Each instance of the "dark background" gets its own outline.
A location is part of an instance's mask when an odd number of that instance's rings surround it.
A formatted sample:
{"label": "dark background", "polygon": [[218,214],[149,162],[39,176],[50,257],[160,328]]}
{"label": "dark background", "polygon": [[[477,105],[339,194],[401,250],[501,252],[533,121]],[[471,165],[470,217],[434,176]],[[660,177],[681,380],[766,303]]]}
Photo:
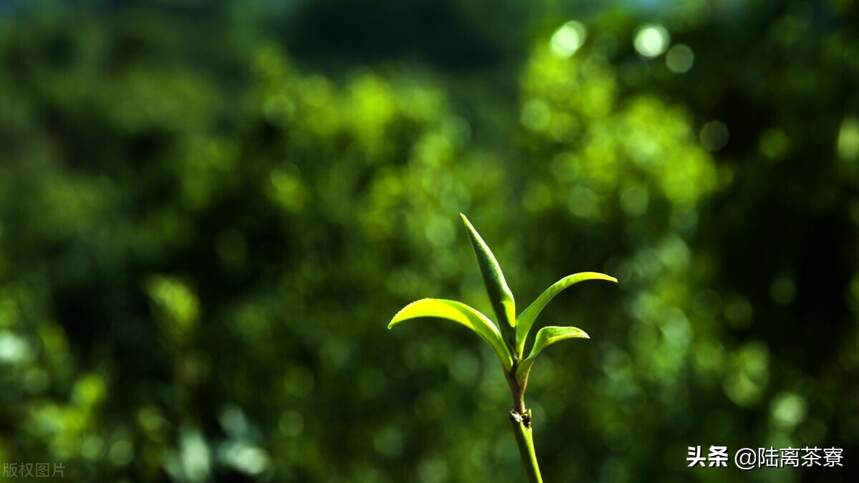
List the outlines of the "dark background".
{"label": "dark background", "polygon": [[[520,482],[524,477],[506,417],[510,396],[492,351],[474,335],[449,323],[413,323],[388,333],[384,326],[402,305],[425,296],[456,298],[491,313],[458,213],[465,211],[493,248],[522,307],[563,274],[592,269],[617,275],[621,285],[582,284],[558,297],[543,314],[542,324],[575,324],[593,338],[552,347],[536,364],[529,391],[538,455],[547,482],[845,482],[859,452],[859,8],[855,1],[791,2],[739,1],[531,2],[463,1],[7,1],[0,3],[0,461],[64,463],[66,481],[499,482]],[[687,469],[687,445],[742,447],[841,447],[846,469]]]}

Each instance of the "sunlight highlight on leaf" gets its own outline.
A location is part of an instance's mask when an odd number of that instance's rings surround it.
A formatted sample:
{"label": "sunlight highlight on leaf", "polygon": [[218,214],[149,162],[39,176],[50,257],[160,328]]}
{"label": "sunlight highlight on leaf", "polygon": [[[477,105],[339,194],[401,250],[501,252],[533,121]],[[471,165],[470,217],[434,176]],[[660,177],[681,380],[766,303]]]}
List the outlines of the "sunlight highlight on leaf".
{"label": "sunlight highlight on leaf", "polygon": [[470,329],[490,344],[501,362],[506,371],[512,366],[512,356],[504,343],[501,335],[494,323],[483,314],[470,306],[454,300],[426,298],[414,302],[406,306],[396,314],[388,325],[388,330],[403,321],[419,318],[435,318],[449,320],[460,324]]}

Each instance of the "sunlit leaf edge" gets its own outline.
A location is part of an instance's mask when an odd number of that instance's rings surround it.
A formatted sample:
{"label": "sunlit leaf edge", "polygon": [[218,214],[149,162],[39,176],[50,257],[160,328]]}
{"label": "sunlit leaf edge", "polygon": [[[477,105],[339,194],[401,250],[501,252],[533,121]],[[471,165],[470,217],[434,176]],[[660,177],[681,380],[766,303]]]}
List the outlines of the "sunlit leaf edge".
{"label": "sunlit leaf edge", "polygon": [[581,282],[593,280],[600,280],[618,283],[617,278],[598,272],[578,272],[564,277],[553,284],[546,289],[524,310],[519,315],[517,319],[516,336],[516,348],[517,354],[523,355],[525,344],[528,334],[541,312],[554,297],[567,288]]}
{"label": "sunlit leaf edge", "polygon": [[497,327],[489,318],[477,310],[461,302],[447,299],[425,298],[408,304],[396,313],[388,325],[389,330],[403,321],[420,318],[435,318],[453,321],[470,329],[490,344],[506,371],[512,367],[512,356],[507,348]]}

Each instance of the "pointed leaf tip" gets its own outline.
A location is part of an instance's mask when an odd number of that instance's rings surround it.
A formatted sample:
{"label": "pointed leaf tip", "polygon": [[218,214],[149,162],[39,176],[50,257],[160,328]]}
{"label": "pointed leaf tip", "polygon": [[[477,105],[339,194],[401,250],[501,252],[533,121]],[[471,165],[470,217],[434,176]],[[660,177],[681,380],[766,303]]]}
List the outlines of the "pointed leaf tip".
{"label": "pointed leaf tip", "polygon": [[612,276],[597,272],[581,272],[564,277],[550,286],[518,316],[516,332],[516,349],[519,354],[523,352],[526,339],[531,328],[542,311],[549,302],[562,291],[571,286],[584,281],[595,280],[600,280],[612,282],[618,284],[618,279]]}
{"label": "pointed leaf tip", "polygon": [[537,357],[543,350],[552,345],[563,340],[572,339],[590,339],[590,337],[584,330],[574,327],[547,326],[539,330],[535,338],[534,344],[528,357],[524,359],[517,369],[516,374],[517,380],[521,383],[528,375]]}
{"label": "pointed leaf tip", "polygon": [[585,339],[590,339],[589,335],[583,330],[576,327],[547,326],[538,331],[533,347],[528,358],[534,358],[547,347],[555,343],[563,340],[576,338]]}
{"label": "pointed leaf tip", "polygon": [[477,259],[489,298],[503,331],[515,327],[516,323],[516,313],[514,296],[508,285],[498,262],[488,245],[464,214],[459,214],[466,228],[472,247]]}

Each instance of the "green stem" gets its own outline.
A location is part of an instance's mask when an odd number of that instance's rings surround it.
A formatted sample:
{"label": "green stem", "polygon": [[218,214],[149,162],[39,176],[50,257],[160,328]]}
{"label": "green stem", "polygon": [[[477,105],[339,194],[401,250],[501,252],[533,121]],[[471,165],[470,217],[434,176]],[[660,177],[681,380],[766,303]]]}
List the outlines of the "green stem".
{"label": "green stem", "polygon": [[531,423],[529,410],[526,415],[522,415],[514,409],[510,414],[510,418],[523,464],[525,468],[526,474],[530,483],[543,483],[539,468],[533,441]]}
{"label": "green stem", "polygon": [[507,380],[510,387],[514,405],[509,414],[517,444],[529,482],[534,483],[542,483],[542,479],[533,442],[532,429],[532,415],[530,410],[526,409],[524,398],[528,380],[528,371],[525,372],[521,378],[517,379],[518,360],[507,374]]}

